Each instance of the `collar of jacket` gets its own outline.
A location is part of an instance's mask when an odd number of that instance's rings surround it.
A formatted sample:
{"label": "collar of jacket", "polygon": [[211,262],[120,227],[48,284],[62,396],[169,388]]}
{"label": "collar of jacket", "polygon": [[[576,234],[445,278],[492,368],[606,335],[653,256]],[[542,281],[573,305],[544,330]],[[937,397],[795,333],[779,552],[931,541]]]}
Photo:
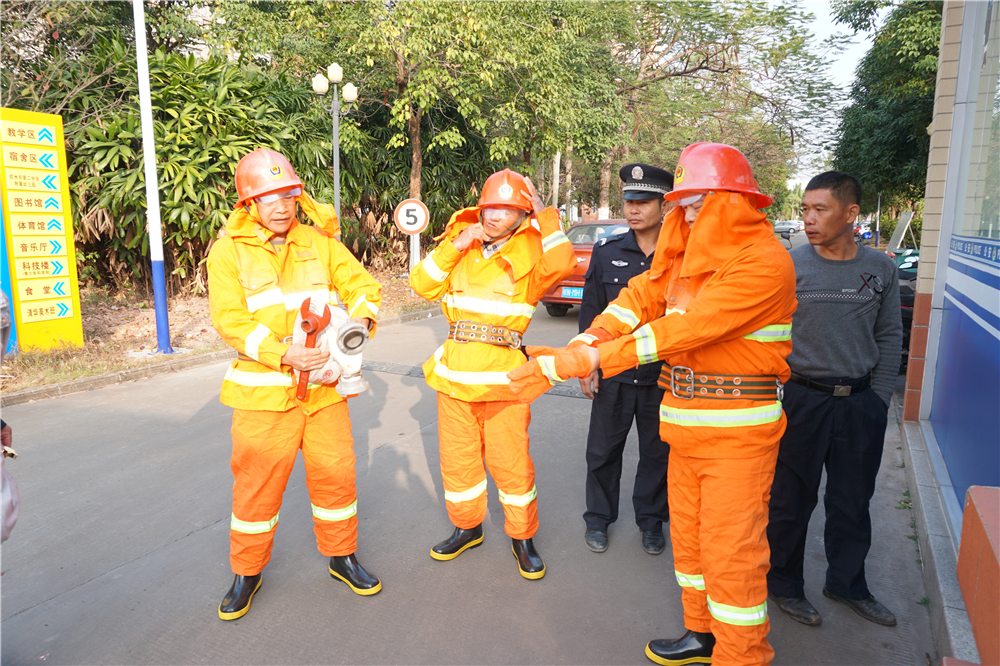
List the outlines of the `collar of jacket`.
{"label": "collar of jacket", "polygon": [[[275,234],[261,225],[259,218],[248,213],[244,210],[237,210],[231,214],[226,226],[226,233],[236,241],[260,245],[264,247],[270,248],[269,242]],[[312,247],[313,237],[299,221],[295,219],[286,234],[286,245],[294,245],[300,247]]]}
{"label": "collar of jacket", "polygon": [[[541,234],[534,223],[535,216],[530,214],[505,244],[493,255],[506,260],[512,269],[515,280],[520,279],[532,271],[542,256]],[[452,240],[467,227],[479,222],[480,207],[476,206],[460,210],[453,214],[443,233],[436,237],[435,240]]]}
{"label": "collar of jacket", "polygon": [[[256,205],[252,201],[249,210],[241,206],[233,211],[230,215],[225,226],[226,234],[232,237],[256,237],[266,244],[274,234],[262,226]],[[303,191],[296,199],[306,216],[314,222],[316,229],[325,235],[332,237],[339,234],[339,222],[331,205],[317,203],[307,192]],[[296,217],[288,232],[290,239],[293,231],[297,230],[301,224]],[[308,234],[300,236],[301,232],[295,236],[301,241],[297,244],[303,244],[302,239],[307,238]],[[311,240],[304,244],[311,245]]]}

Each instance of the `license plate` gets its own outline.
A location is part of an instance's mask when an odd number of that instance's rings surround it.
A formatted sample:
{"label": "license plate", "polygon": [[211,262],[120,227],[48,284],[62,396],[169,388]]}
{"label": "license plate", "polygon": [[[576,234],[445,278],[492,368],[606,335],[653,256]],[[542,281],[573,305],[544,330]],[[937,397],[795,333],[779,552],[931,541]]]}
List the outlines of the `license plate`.
{"label": "license plate", "polygon": [[562,287],[561,292],[561,297],[566,298],[571,298],[582,299],[583,289],[582,287]]}

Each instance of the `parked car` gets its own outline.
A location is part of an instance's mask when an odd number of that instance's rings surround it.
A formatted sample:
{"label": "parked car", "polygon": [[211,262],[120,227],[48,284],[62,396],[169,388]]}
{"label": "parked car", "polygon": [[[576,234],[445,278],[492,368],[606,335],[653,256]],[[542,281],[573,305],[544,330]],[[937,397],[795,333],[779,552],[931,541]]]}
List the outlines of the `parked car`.
{"label": "parked car", "polygon": [[630,228],[624,219],[606,219],[579,223],[566,232],[569,239],[573,245],[576,256],[577,266],[572,275],[552,286],[546,293],[541,300],[549,315],[555,317],[565,316],[571,307],[581,303],[583,292],[584,278],[588,268],[594,244],[603,238],[624,233]]}
{"label": "parked car", "polygon": [[785,232],[794,233],[800,230],[795,220],[787,220],[785,221],[778,221],[774,223],[774,232],[777,233]]}

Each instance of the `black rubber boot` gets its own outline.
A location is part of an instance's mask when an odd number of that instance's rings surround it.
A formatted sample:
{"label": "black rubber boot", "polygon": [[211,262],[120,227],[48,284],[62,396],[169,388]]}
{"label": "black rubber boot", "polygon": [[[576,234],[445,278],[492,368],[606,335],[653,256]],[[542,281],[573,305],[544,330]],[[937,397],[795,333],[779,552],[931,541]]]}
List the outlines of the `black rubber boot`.
{"label": "black rubber boot", "polygon": [[236,575],[233,583],[220,605],[218,611],[219,618],[227,621],[237,619],[246,614],[249,610],[252,598],[261,585],[262,581],[262,573],[251,576]]}
{"label": "black rubber boot", "polygon": [[483,541],[483,530],[481,524],[473,528],[469,529],[456,528],[450,537],[432,548],[430,554],[433,559],[444,561],[453,559],[466,550],[480,545]]}
{"label": "black rubber boot", "polygon": [[524,578],[533,580],[542,578],[545,574],[545,565],[535,549],[531,538],[522,540],[512,539],[512,551],[517,561],[520,572]]}
{"label": "black rubber boot", "polygon": [[683,636],[677,639],[659,639],[651,641],[647,644],[645,652],[647,657],[654,662],[666,666],[680,666],[695,663],[703,663],[710,664],[715,643],[714,635],[710,633],[701,633],[688,630]]}
{"label": "black rubber boot", "polygon": [[366,571],[357,560],[355,553],[345,556],[334,556],[330,557],[329,572],[331,576],[344,582],[358,595],[366,596],[378,593],[381,589],[380,580]]}

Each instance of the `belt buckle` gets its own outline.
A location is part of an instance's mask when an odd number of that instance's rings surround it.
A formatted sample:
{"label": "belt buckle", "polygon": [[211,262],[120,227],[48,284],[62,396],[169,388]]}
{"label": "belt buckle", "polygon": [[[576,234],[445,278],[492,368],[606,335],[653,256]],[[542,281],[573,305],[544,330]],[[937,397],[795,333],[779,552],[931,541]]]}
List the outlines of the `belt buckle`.
{"label": "belt buckle", "polygon": [[[682,366],[672,366],[670,370],[670,386],[672,395],[677,398],[687,400],[692,400],[694,396],[694,375],[693,371],[690,367]],[[678,393],[678,380],[690,382],[688,386],[680,386],[684,391],[683,395]],[[687,378],[678,377],[678,373],[687,373]]]}
{"label": "belt buckle", "polygon": [[833,395],[836,397],[845,397],[851,395],[852,387],[850,386],[836,385],[834,386]]}
{"label": "belt buckle", "polygon": [[779,402],[783,402],[784,394],[784,384],[779,380],[781,379],[776,379],[776,397]]}
{"label": "belt buckle", "polygon": [[510,348],[514,350],[519,350],[522,345],[522,336],[520,332],[512,330],[507,330],[511,340]]}

